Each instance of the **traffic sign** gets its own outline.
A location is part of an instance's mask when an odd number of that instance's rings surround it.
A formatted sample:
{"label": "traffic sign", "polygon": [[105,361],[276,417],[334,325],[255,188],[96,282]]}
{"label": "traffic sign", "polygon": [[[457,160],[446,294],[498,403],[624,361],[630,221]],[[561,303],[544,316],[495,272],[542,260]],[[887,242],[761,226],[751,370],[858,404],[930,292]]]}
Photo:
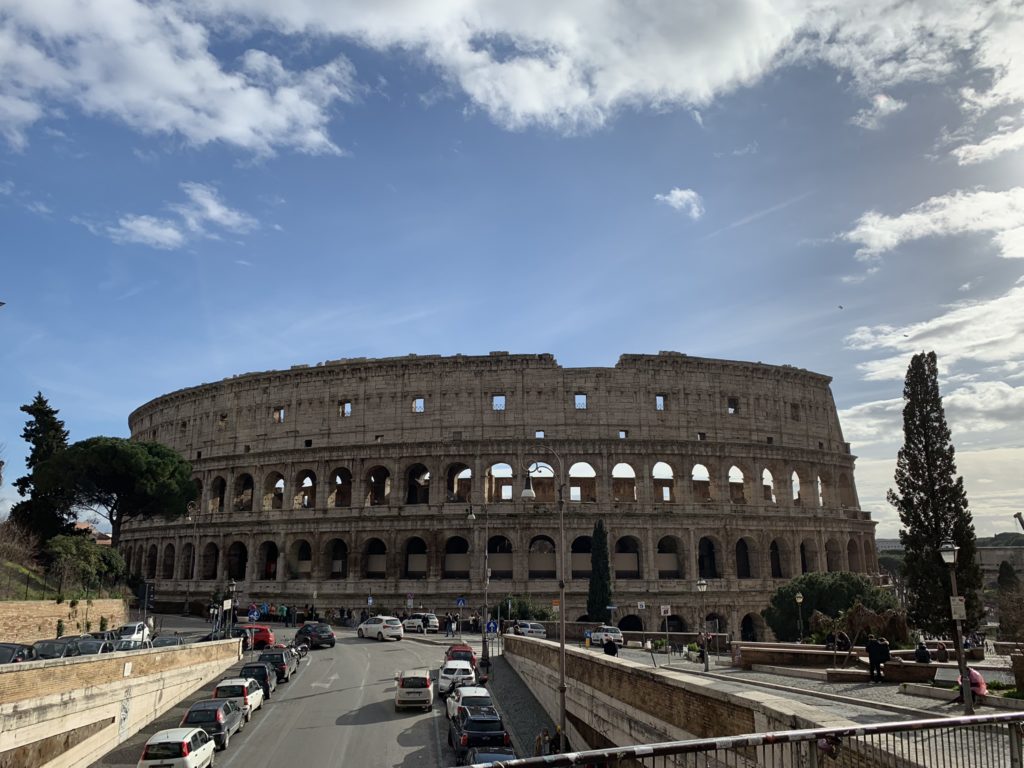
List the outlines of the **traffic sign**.
{"label": "traffic sign", "polygon": [[641,602],[643,601],[637,603],[637,609],[640,610],[645,610],[646,606],[645,602]]}
{"label": "traffic sign", "polygon": [[463,597],[458,597],[455,602],[457,607],[462,608],[466,607],[466,599]]}
{"label": "traffic sign", "polygon": [[660,605],[660,616],[666,617],[671,615],[671,605]]}
{"label": "traffic sign", "polygon": [[486,630],[488,634],[495,634],[497,631],[497,622],[494,620],[487,621]]}
{"label": "traffic sign", "polygon": [[249,611],[248,615],[248,619],[250,623],[254,623],[260,618],[260,614],[258,610],[253,609]]}
{"label": "traffic sign", "polygon": [[608,605],[607,604],[606,609],[610,611],[614,611],[617,610],[617,606],[613,605]]}
{"label": "traffic sign", "polygon": [[953,621],[954,620],[966,621],[967,617],[965,601],[965,597],[962,596],[950,597],[951,612]]}
{"label": "traffic sign", "polygon": [[373,606],[374,604],[374,599],[372,596],[368,596],[367,601],[367,606]]}
{"label": "traffic sign", "polygon": [[414,600],[411,596],[409,597],[408,597],[406,602],[408,610],[409,609],[413,609],[414,605]]}

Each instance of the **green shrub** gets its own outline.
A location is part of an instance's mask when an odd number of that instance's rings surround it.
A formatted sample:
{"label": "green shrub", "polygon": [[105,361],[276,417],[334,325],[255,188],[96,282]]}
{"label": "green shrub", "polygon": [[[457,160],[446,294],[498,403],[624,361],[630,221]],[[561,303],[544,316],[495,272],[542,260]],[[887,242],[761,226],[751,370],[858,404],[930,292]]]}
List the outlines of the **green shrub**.
{"label": "green shrub", "polygon": [[56,632],[58,638],[65,634],[65,623],[63,619],[58,619],[56,627]]}
{"label": "green shrub", "polygon": [[108,627],[108,620],[106,616],[101,616],[100,619],[99,631],[104,632],[102,631],[107,631]]}

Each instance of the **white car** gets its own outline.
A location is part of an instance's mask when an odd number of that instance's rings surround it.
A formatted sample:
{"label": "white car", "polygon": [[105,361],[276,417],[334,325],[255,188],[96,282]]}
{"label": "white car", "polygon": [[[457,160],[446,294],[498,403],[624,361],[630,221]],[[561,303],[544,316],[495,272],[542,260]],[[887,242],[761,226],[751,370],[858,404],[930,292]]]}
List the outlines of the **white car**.
{"label": "white car", "polygon": [[150,631],[145,622],[135,622],[120,626],[116,631],[118,640],[127,640],[146,641],[151,639]]}
{"label": "white car", "polygon": [[402,622],[404,632],[410,632],[425,633],[426,629],[423,620],[422,614],[412,614]]}
{"label": "white car", "polygon": [[391,616],[375,616],[369,618],[357,627],[357,635],[361,638],[368,637],[383,640],[390,638],[401,640],[404,634],[402,623],[398,618]]}
{"label": "white car", "polygon": [[546,639],[547,635],[547,631],[543,624],[537,622],[519,621],[518,625],[520,630],[520,635],[544,638]]}
{"label": "white car", "polygon": [[430,672],[426,669],[413,669],[395,675],[396,689],[394,704],[396,712],[403,707],[421,707],[428,711],[432,709],[434,698],[434,687]]}
{"label": "white car", "polygon": [[146,743],[143,754],[137,764],[137,768],[211,768],[214,764],[215,741],[209,737],[203,729],[187,727],[158,731]]}
{"label": "white car", "polygon": [[446,700],[446,716],[449,720],[456,715],[459,708],[468,706],[479,707],[483,706],[492,707],[493,703],[490,693],[485,687],[463,685],[456,688]]}
{"label": "white car", "polygon": [[477,682],[476,675],[471,662],[462,660],[449,660],[444,663],[438,672],[438,694],[446,695],[458,686],[471,685]]}
{"label": "white car", "polygon": [[264,701],[264,693],[261,683],[251,678],[226,678],[218,683],[214,690],[212,698],[221,699],[231,699],[244,713],[245,720],[249,721],[256,710],[262,708]]}
{"label": "white car", "polygon": [[620,629],[616,627],[608,626],[602,626],[597,629],[591,631],[591,646],[602,646],[609,638],[615,642],[620,647],[624,645],[624,638]]}
{"label": "white car", "polygon": [[435,633],[439,632],[440,624],[436,615],[431,613],[423,614],[422,620],[427,633],[433,632]]}

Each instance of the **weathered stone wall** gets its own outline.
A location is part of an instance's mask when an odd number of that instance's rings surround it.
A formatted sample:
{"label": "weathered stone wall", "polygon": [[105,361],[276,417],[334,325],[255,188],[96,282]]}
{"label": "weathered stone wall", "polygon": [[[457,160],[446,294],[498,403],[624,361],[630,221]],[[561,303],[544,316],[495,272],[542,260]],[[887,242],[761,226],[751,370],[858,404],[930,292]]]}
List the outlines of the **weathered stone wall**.
{"label": "weathered stone wall", "polygon": [[86,633],[86,622],[91,624],[91,631],[99,631],[101,617],[107,617],[109,629],[113,629],[126,621],[126,609],[124,601],[117,599],[96,599],[90,601],[80,600],[75,607],[71,607],[70,602],[57,603],[53,601],[0,601],[0,642],[14,642],[31,643],[37,640],[57,637],[57,621],[63,619],[65,624],[64,634]]}

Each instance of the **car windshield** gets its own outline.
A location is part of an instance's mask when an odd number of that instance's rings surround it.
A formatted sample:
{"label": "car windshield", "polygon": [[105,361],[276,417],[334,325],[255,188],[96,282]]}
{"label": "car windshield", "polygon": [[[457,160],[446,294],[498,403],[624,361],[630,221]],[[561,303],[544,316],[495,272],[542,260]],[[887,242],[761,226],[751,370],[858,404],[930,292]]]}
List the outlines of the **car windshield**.
{"label": "car windshield", "polygon": [[158,638],[153,641],[154,647],[160,647],[171,646],[180,644],[179,638],[169,637],[164,637],[162,638]]}
{"label": "car windshield", "polygon": [[461,674],[466,674],[467,670],[457,667],[447,667],[443,669],[443,674],[447,676],[453,676]]}
{"label": "car windshield", "polygon": [[472,720],[467,722],[466,729],[474,731],[491,733],[503,731],[503,724],[498,720],[489,720]]}
{"label": "car windshield", "polygon": [[0,648],[0,664],[10,663],[14,657],[15,653],[15,649],[11,648]]}
{"label": "car windshield", "polygon": [[389,619],[385,621],[385,625],[386,624],[391,626],[400,625],[401,622],[398,619],[394,618],[395,619]]}
{"label": "car windshield", "polygon": [[464,706],[491,706],[493,702],[491,701],[490,697],[484,696],[470,696],[468,697],[463,697],[460,703]]}
{"label": "car windshield", "polygon": [[175,742],[160,742],[146,745],[144,754],[142,759],[146,760],[169,759],[177,758],[182,756],[182,747],[181,743]]}
{"label": "car windshield", "polygon": [[119,629],[119,637],[129,637],[133,636],[137,633],[137,629],[133,624],[128,626],[124,626]]}
{"label": "car windshield", "polygon": [[189,711],[186,717],[185,722],[192,724],[208,723],[216,721],[216,710],[209,708],[202,708]]}
{"label": "car windshield", "polygon": [[215,691],[215,698],[232,698],[245,696],[246,691],[243,685],[239,685],[218,686]]}
{"label": "car windshield", "polygon": [[265,667],[251,668],[246,667],[242,669],[242,673],[244,676],[258,679],[267,676],[267,671]]}
{"label": "car windshield", "polygon": [[419,677],[405,677],[403,680],[403,687],[413,689],[421,689],[429,687],[429,678]]}
{"label": "car windshield", "polygon": [[37,655],[43,658],[56,658],[61,656],[65,649],[65,643],[51,641],[49,642],[40,642],[35,644]]}
{"label": "car windshield", "polygon": [[284,653],[265,653],[261,655],[260,659],[270,661],[275,663],[279,663],[284,661]]}
{"label": "car windshield", "polygon": [[101,652],[103,645],[102,641],[83,641],[79,643],[78,647],[81,654],[95,654]]}
{"label": "car windshield", "polygon": [[473,655],[471,651],[454,651],[450,653],[450,658],[454,660],[472,661]]}
{"label": "car windshield", "polygon": [[141,648],[142,644],[141,641],[127,640],[120,640],[116,645],[116,650],[122,651],[125,650],[133,650]]}

